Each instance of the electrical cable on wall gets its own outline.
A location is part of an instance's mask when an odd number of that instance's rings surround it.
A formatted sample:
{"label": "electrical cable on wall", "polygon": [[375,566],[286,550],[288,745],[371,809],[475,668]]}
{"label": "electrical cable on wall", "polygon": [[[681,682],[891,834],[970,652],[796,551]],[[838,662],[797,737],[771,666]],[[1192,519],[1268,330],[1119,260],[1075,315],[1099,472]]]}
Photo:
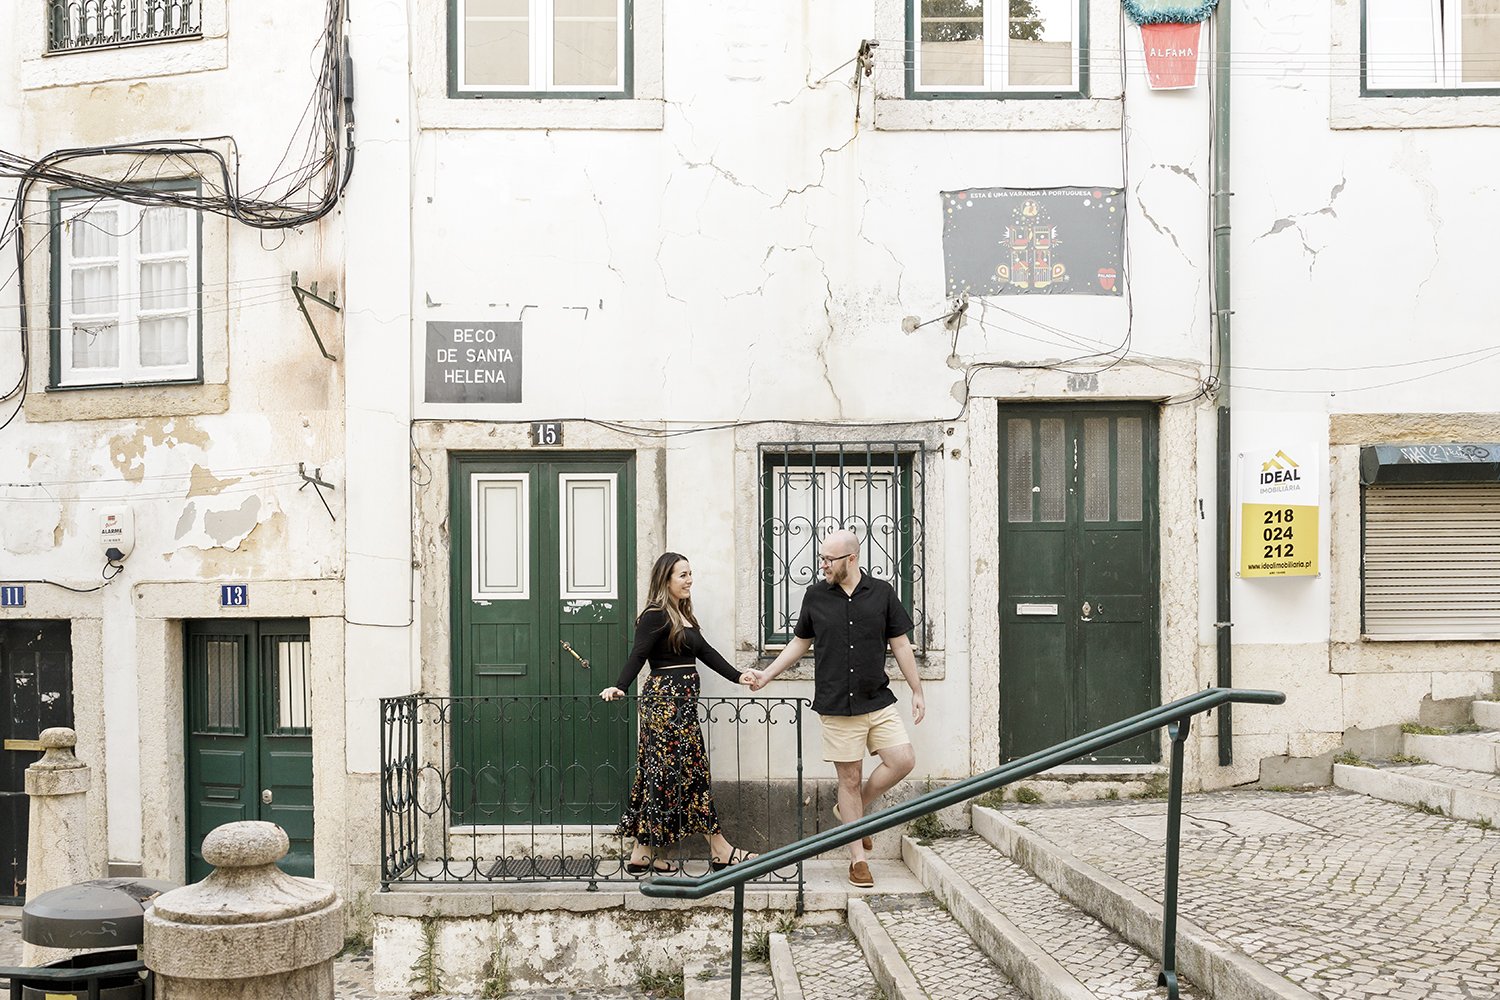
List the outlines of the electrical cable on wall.
{"label": "electrical cable on wall", "polygon": [[[220,215],[259,230],[284,230],[314,223],[333,210],[352,176],[354,159],[353,74],[343,29],[347,0],[327,0],[326,20],[320,38],[319,74],[315,88],[269,180],[247,191],[240,182],[238,145],[232,136],[183,139],[156,139],[53,151],[35,160],[0,149],[0,176],[19,179],[9,215],[0,230],[0,245],[13,239],[16,247],[16,267],[9,280],[17,280],[21,367],[17,382],[0,394],[0,404],[16,398],[15,409],[0,424],[3,431],[23,408],[30,375],[28,304],[26,298],[26,264],[32,253],[49,243],[53,235],[49,217],[46,238],[26,249],[27,202],[31,188],[37,183],[77,189],[108,199],[144,206],[170,206]],[[160,190],[135,178],[153,163],[158,178],[165,172],[200,178],[206,191]],[[88,173],[81,164],[99,157],[135,157],[119,178]],[[298,165],[287,168],[296,139],[310,121],[304,153]],[[227,146],[229,156],[210,144]]]}

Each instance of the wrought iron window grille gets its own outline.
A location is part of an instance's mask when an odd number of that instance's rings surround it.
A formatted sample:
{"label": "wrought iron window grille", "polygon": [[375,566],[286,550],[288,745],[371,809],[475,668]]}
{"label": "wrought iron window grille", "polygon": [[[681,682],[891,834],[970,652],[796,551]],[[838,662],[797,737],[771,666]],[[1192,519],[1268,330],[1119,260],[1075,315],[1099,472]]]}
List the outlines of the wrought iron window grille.
{"label": "wrought iron window grille", "polygon": [[47,0],[47,54],[55,54],[201,37],[202,0]]}
{"label": "wrought iron window grille", "polygon": [[762,443],[758,449],[758,504],[761,550],[758,593],[759,642],[763,656],[790,641],[805,588],[820,578],[817,549],[827,535],[839,529],[851,529],[860,538],[860,569],[892,585],[915,623],[911,638],[916,656],[926,655],[930,632],[926,614],[925,484],[926,446],[920,441]]}

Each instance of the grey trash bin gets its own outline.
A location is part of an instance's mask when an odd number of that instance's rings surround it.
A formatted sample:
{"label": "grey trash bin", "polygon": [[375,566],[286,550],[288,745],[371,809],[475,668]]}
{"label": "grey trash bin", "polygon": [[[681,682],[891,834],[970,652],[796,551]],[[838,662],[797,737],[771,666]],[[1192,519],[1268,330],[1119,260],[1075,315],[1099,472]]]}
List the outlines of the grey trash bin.
{"label": "grey trash bin", "polygon": [[127,878],[109,878],[86,881],[46,892],[26,902],[22,909],[22,940],[37,946],[72,950],[89,949],[88,953],[32,969],[0,969],[0,976],[10,976],[10,1000],[151,1000],[150,985],[136,950],[143,940],[144,910],[155,897],[178,886],[168,881]]}

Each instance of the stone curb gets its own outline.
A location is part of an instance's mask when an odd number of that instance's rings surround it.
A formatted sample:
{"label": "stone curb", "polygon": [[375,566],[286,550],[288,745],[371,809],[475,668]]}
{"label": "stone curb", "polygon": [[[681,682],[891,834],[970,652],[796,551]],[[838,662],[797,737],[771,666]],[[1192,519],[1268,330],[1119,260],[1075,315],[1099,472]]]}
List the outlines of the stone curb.
{"label": "stone curb", "polygon": [[1473,722],[1490,730],[1500,730],[1500,702],[1481,700],[1477,700],[1472,703]]}
{"label": "stone curb", "polygon": [[[1162,905],[991,809],[976,806],[972,811],[974,831],[1068,901],[1098,919],[1144,953],[1161,961]],[[1178,972],[1209,995],[1224,1000],[1318,1000],[1315,996],[1230,946],[1179,914],[1177,925]]]}
{"label": "stone curb", "polygon": [[1484,789],[1467,788],[1415,775],[1368,767],[1335,764],[1333,778],[1337,787],[1387,801],[1410,806],[1424,806],[1441,809],[1443,815],[1449,818],[1471,821],[1487,820],[1500,825],[1500,795]]}
{"label": "stone curb", "polygon": [[804,996],[794,964],[788,940],[785,934],[773,933],[769,935],[770,969],[778,1000],[804,1000]]}
{"label": "stone curb", "polygon": [[927,1000],[927,994],[922,988],[898,948],[864,899],[851,897],[848,904],[848,925],[862,951],[878,985],[887,997],[896,1000]]}
{"label": "stone curb", "polygon": [[1094,994],[1007,918],[934,852],[907,836],[903,841],[903,851],[909,867],[932,892],[981,949],[1020,990],[1033,1000],[1095,1000]]}
{"label": "stone curb", "polygon": [[1434,764],[1451,768],[1493,774],[1500,772],[1500,743],[1474,734],[1428,735],[1407,733],[1404,737],[1404,750],[1409,755],[1420,757]]}

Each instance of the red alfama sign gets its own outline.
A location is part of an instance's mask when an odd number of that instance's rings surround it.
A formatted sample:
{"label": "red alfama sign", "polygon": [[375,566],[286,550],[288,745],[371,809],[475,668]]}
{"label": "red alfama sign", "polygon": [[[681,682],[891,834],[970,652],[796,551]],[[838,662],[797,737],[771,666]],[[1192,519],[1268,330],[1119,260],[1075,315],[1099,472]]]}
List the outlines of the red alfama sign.
{"label": "red alfama sign", "polygon": [[1140,25],[1149,86],[1156,90],[1193,88],[1196,82],[1202,27],[1202,22],[1184,23],[1146,23]]}

